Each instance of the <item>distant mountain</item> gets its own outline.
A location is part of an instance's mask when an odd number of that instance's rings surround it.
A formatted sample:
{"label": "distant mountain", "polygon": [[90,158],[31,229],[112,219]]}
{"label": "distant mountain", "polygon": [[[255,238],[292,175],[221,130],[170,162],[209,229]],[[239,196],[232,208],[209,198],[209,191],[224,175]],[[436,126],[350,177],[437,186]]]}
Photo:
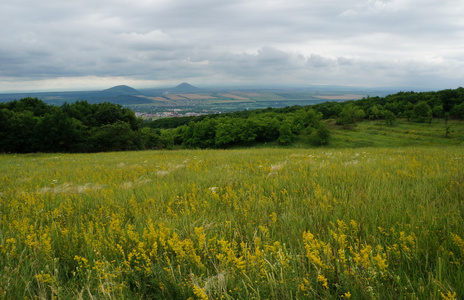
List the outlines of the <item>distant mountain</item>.
{"label": "distant mountain", "polygon": [[101,94],[110,95],[133,95],[140,94],[140,92],[133,88],[126,85],[119,85],[108,89],[106,89],[100,92]]}
{"label": "distant mountain", "polygon": [[168,92],[173,93],[197,93],[201,91],[201,89],[193,86],[189,84],[184,82],[185,83],[182,83],[173,88],[169,89],[168,88]]}

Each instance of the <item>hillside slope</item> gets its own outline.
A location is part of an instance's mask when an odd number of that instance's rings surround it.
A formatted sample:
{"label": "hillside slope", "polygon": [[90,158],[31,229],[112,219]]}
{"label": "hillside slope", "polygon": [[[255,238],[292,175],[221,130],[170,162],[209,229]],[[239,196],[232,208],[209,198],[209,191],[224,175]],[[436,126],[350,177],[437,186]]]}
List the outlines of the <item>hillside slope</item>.
{"label": "hillside slope", "polygon": [[120,85],[107,89],[106,89],[100,92],[101,94],[108,95],[133,95],[140,94],[140,92],[133,88],[126,85]]}

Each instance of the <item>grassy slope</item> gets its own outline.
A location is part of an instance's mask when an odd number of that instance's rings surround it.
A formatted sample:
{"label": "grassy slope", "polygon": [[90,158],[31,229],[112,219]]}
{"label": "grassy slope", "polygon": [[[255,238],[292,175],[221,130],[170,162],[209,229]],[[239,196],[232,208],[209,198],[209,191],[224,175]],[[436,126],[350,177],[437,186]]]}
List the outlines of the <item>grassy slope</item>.
{"label": "grassy slope", "polygon": [[[389,126],[380,121],[365,121],[359,122],[348,128],[337,125],[330,125],[331,140],[327,148],[349,148],[372,147],[394,147],[417,146],[464,146],[464,122],[455,120],[448,121],[452,131],[448,137],[445,137],[445,124],[443,120],[434,120],[430,125],[422,123],[409,122],[405,120],[397,120],[394,125]],[[311,147],[307,142],[307,136],[303,135],[299,137],[295,146],[301,148]],[[333,124],[334,120],[329,120],[329,124]]]}
{"label": "grassy slope", "polygon": [[458,298],[464,296],[464,203],[464,159],[461,145],[444,147],[420,147],[351,149],[273,149],[154,151],[120,153],[0,155],[0,294],[6,298],[88,298],[113,299],[118,298],[213,299],[338,299],[351,297],[355,299],[442,299],[455,293]]}

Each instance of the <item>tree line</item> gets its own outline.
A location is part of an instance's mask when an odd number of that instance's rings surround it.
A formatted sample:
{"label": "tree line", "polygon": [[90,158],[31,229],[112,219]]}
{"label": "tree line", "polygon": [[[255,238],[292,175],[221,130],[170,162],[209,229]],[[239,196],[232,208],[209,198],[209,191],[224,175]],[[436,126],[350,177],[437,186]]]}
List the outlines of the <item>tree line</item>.
{"label": "tree line", "polygon": [[70,104],[66,103],[61,106],[48,105],[39,99],[30,97],[0,104],[0,152],[6,153],[55,152],[90,152],[101,151],[134,150],[143,149],[143,139],[141,133],[142,121],[136,118],[135,114],[129,109],[116,104],[108,103],[91,104],[86,101],[78,101]]}
{"label": "tree line", "polygon": [[366,97],[362,99],[354,101],[348,101],[340,103],[330,102],[314,105],[313,108],[322,114],[324,119],[328,119],[332,118],[337,119],[338,124],[347,124],[356,122],[358,120],[383,120],[390,125],[398,118],[416,122],[430,122],[435,118],[447,118],[464,119],[464,88],[461,88],[427,92],[401,92],[383,97]]}
{"label": "tree line", "polygon": [[85,101],[66,103],[60,106],[49,105],[36,98],[25,98],[0,104],[0,153],[57,152],[91,152],[183,148],[227,148],[237,146],[248,146],[260,143],[276,143],[282,145],[290,145],[298,138],[302,138],[314,146],[327,145],[331,139],[328,124],[336,124],[348,128],[358,121],[365,120],[377,120],[391,126],[399,118],[415,122],[430,122],[435,118],[454,119],[464,119],[464,88],[431,92],[402,92],[384,97],[367,97],[356,101],[336,102],[329,102],[308,106],[294,106],[282,108],[271,108],[194,117],[168,118],[146,121],[136,117],[133,111],[120,105],[111,103],[89,103]]}
{"label": "tree line", "polygon": [[61,106],[49,105],[36,98],[25,98],[0,104],[0,153],[62,152],[92,152],[176,148],[227,148],[232,146],[275,141],[283,145],[290,145],[303,130],[310,135],[311,142],[315,145],[327,144],[329,137],[327,126],[321,121],[322,115],[307,107],[301,108],[294,113],[277,113],[273,112],[263,113],[222,115],[208,117],[172,128],[156,128],[136,117],[133,111],[120,105],[105,102],[93,104],[83,101],[66,103]]}
{"label": "tree line", "polygon": [[282,145],[289,145],[293,143],[299,134],[303,134],[308,137],[308,142],[316,146],[325,145],[329,142],[330,136],[329,130],[325,122],[321,121],[323,116],[308,106],[299,108],[293,112],[283,113],[279,113],[271,110],[267,112],[259,111],[253,111],[252,113],[217,115],[207,117],[197,122],[191,121],[187,124],[179,126],[174,129],[174,142],[179,145],[188,148],[227,148],[233,146],[246,146],[258,143],[276,142]]}

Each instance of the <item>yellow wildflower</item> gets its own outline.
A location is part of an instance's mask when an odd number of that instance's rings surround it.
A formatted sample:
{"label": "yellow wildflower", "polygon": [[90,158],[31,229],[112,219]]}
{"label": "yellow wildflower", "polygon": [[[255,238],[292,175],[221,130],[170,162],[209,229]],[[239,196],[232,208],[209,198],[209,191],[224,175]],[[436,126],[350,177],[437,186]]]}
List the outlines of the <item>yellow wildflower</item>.
{"label": "yellow wildflower", "polygon": [[328,282],[327,278],[322,275],[318,275],[318,279],[317,277],[318,282],[321,282],[323,287],[326,289],[328,289]]}
{"label": "yellow wildflower", "polygon": [[443,300],[456,300],[458,299],[457,296],[456,292],[452,293],[449,291],[445,294],[441,292],[442,293],[440,293]]}
{"label": "yellow wildflower", "polygon": [[47,283],[53,283],[54,281],[53,276],[52,278],[50,274],[44,273],[46,274],[39,274],[34,276],[35,278],[38,282]]}
{"label": "yellow wildflower", "polygon": [[193,291],[196,296],[200,299],[203,300],[207,300],[209,299],[205,292],[205,290],[201,288],[196,285],[193,285]]}

